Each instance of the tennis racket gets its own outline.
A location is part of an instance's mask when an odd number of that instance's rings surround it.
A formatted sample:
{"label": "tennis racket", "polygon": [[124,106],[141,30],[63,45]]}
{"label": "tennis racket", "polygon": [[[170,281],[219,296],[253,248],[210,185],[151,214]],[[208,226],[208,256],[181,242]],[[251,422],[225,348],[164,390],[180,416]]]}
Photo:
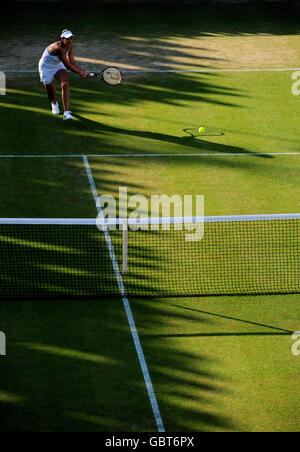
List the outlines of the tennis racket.
{"label": "tennis racket", "polygon": [[110,85],[117,85],[121,83],[122,77],[122,73],[118,68],[114,67],[107,67],[100,72],[98,73],[90,73],[91,77],[97,77],[101,78],[104,82]]}

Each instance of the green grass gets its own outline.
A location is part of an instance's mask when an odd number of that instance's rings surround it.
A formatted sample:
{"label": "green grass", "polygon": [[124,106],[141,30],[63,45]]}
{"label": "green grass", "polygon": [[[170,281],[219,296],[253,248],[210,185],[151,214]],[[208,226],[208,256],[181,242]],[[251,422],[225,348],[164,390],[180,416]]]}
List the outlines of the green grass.
{"label": "green grass", "polygon": [[[67,123],[51,114],[47,98],[36,76],[9,74],[7,81],[7,95],[0,98],[1,155],[57,156],[64,154],[71,158],[0,158],[0,217],[96,217],[96,209],[81,155],[87,154],[99,194],[118,195],[119,186],[127,186],[129,195],[142,194],[149,200],[152,194],[205,195],[205,215],[289,213],[299,212],[299,155],[287,155],[299,151],[298,117],[299,99],[291,94],[291,72],[244,72],[126,76],[123,84],[115,89],[93,80],[81,80],[71,74],[72,110],[78,120]],[[299,294],[230,297],[160,298],[130,299],[131,305],[164,423],[167,431],[299,431],[299,420],[296,415],[299,404],[299,358],[291,353],[291,334],[299,329]],[[0,329],[7,335],[7,357],[0,357],[1,376],[0,399],[1,431],[156,431],[156,426],[122,303],[118,298],[68,300],[57,295],[54,299],[0,302]],[[248,34],[271,33],[296,47],[299,27],[296,18],[288,24],[276,8],[270,17],[266,10],[257,18],[255,11],[249,12],[247,25],[242,10],[236,9],[233,21],[230,10],[222,17],[211,10],[205,17],[189,12],[189,33],[178,12],[158,14],[155,29],[141,22],[141,10],[137,10],[130,21],[120,13],[119,31],[111,30],[112,36],[165,37],[175,38],[184,48],[185,38],[218,36],[234,40]],[[72,9],[70,20],[81,33],[110,33],[112,20],[108,9],[101,16],[89,7],[84,18]],[[25,42],[32,42],[30,29],[51,35],[47,9],[32,11],[31,19],[20,24]],[[41,262],[44,274],[58,273],[58,281],[77,281],[78,266],[59,265],[50,259]],[[190,136],[189,131],[196,131],[201,124],[208,130],[205,136]],[[30,282],[42,281],[40,274],[32,270]],[[9,30],[20,13],[19,9],[16,16],[8,15]],[[38,242],[32,240],[33,249],[47,241],[42,236]],[[56,236],[49,246],[61,246],[60,237]],[[14,234],[15,247],[20,246],[22,238]],[[102,272],[95,263],[93,273],[98,275]],[[90,270],[84,269],[86,279]]]}
{"label": "green grass", "polygon": [[299,376],[299,361],[291,353],[291,333],[297,326],[299,315],[299,295],[289,296],[240,297],[232,298],[228,297],[200,299],[196,298],[184,298],[165,300],[132,301],[134,312],[160,404],[163,418],[169,431],[298,431],[299,422],[294,415],[299,401],[296,387]]}
{"label": "green grass", "polygon": [[119,299],[105,299],[94,301],[71,302],[59,297],[55,300],[47,301],[0,302],[1,328],[5,331],[7,339],[7,357],[1,357],[1,380],[0,397],[1,431],[150,431],[155,429],[149,401],[128,327],[125,312]]}
{"label": "green grass", "polygon": [[[291,354],[291,332],[298,328],[299,310],[299,296],[295,296],[196,298],[131,300],[136,320],[164,421],[168,431],[297,431],[300,423],[295,415],[299,401],[297,386],[299,379],[299,359]],[[155,426],[123,310],[119,300],[105,299],[97,301],[74,302],[58,299],[51,302],[17,302],[1,303],[1,323],[5,328],[8,340],[7,357],[1,357],[1,389],[0,394],[1,430],[42,431],[155,431]]]}
{"label": "green grass", "polygon": [[[134,81],[128,81],[118,88],[109,88],[94,81],[82,81],[72,77],[72,108],[78,120],[71,124],[51,115],[43,89],[29,79],[18,81],[18,89],[12,88],[13,80],[8,77],[8,95],[0,100],[4,121],[2,139],[3,154],[28,155],[88,154],[99,193],[118,195],[119,186],[127,185],[129,194],[142,194],[150,198],[150,194],[203,194],[206,198],[205,211],[207,215],[271,213],[290,213],[298,211],[299,186],[298,182],[299,166],[299,155],[265,155],[264,153],[291,153],[299,151],[297,118],[298,98],[291,95],[291,72],[275,73],[238,73],[211,75],[199,75],[172,74]],[[48,216],[52,208],[54,216],[95,216],[82,159],[33,160],[1,159],[2,216],[32,216]],[[158,154],[167,154],[162,158],[93,158],[92,154]],[[203,124],[209,133],[204,137],[191,137],[184,129],[196,129]],[[32,208],[30,201],[32,191],[39,197]],[[199,158],[186,156],[186,154],[208,154]],[[167,157],[168,154],[181,154],[178,158]],[[10,180],[11,190],[6,191],[7,181]],[[56,198],[55,206],[51,205],[51,196]],[[22,191],[22,196],[16,196],[16,191]],[[64,190],[64,197],[57,195]],[[43,203],[45,196],[50,199]],[[247,156],[255,152],[257,156]]]}

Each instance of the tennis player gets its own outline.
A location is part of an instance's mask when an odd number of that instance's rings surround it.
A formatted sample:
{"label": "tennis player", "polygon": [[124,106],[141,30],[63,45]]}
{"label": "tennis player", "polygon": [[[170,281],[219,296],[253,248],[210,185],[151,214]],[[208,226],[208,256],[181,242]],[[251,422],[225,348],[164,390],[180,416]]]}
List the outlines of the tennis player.
{"label": "tennis player", "polygon": [[67,69],[83,77],[83,78],[90,77],[90,73],[85,71],[75,62],[72,43],[73,35],[71,31],[67,29],[62,31],[60,40],[48,46],[44,52],[39,62],[39,66],[40,80],[44,85],[48,94],[48,97],[52,105],[52,113],[56,115],[60,114],[59,105],[56,99],[56,91],[54,81],[54,77],[59,81],[62,89],[62,97],[64,112],[63,120],[75,119],[71,114],[69,103],[70,103],[70,93]]}

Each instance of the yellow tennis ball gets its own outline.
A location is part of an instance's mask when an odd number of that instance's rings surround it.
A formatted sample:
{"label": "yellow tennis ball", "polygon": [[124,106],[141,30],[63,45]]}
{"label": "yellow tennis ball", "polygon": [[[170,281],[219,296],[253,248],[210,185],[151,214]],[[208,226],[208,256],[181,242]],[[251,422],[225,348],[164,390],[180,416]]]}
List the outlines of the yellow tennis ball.
{"label": "yellow tennis ball", "polygon": [[199,133],[204,133],[205,132],[205,128],[204,127],[200,127],[199,129]]}

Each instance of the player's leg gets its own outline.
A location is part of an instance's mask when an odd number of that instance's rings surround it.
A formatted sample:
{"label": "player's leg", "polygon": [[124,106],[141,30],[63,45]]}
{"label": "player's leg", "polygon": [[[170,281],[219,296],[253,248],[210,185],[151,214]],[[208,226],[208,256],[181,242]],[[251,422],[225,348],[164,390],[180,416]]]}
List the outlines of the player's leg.
{"label": "player's leg", "polygon": [[52,105],[52,110],[53,114],[59,114],[59,106],[56,99],[56,91],[54,83],[54,81],[52,81],[52,82],[48,84],[44,84],[46,90],[48,95],[48,98]]}
{"label": "player's leg", "polygon": [[64,119],[74,119],[71,117],[70,110],[70,90],[69,85],[68,74],[66,70],[64,69],[60,69],[55,75],[56,78],[60,83],[62,90],[62,98],[64,110]]}

